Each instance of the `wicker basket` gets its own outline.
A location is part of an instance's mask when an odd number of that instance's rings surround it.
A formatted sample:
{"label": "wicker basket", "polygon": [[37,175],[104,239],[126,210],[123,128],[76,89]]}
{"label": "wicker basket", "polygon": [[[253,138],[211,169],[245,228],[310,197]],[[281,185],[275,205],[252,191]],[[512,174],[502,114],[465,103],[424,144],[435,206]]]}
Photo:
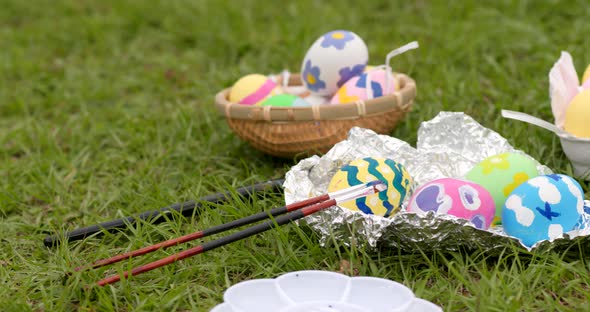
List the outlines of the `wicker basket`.
{"label": "wicker basket", "polygon": [[[220,113],[224,115],[230,127],[239,137],[248,142],[255,148],[270,155],[286,158],[325,153],[335,144],[345,139],[350,128],[357,126],[370,129],[381,134],[389,134],[410,109],[416,94],[416,85],[413,79],[403,74],[396,73],[395,76],[399,82],[400,89],[392,94],[365,101],[334,105],[315,105],[311,107],[293,107],[249,106],[228,102],[230,88],[223,90],[215,96],[216,106]],[[300,75],[290,75],[289,80],[289,86],[301,85]]]}

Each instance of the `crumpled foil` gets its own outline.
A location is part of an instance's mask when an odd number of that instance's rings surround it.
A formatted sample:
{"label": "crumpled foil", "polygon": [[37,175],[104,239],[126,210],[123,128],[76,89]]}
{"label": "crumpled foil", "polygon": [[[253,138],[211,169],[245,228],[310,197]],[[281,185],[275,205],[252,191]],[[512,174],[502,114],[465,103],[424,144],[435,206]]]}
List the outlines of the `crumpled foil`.
{"label": "crumpled foil", "polygon": [[[413,147],[406,142],[386,135],[379,135],[371,130],[356,127],[351,129],[347,140],[338,143],[322,157],[316,155],[301,161],[288,172],[284,184],[285,202],[289,204],[326,193],[331,179],[340,167],[355,159],[366,157],[382,157],[394,159],[404,165],[415,181],[411,193],[417,186],[435,179],[446,177],[462,178],[475,165],[487,157],[504,152],[518,152],[534,160],[542,174],[553,173],[550,169],[520,150],[516,150],[499,134],[482,126],[466,114],[459,112],[441,112],[432,120],[422,123],[418,131],[417,148]],[[531,247],[525,246],[517,239],[506,234],[500,226],[484,230],[477,229],[468,221],[449,215],[442,215],[431,212],[423,216],[405,211],[411,195],[407,195],[402,205],[401,211],[389,218],[357,212],[336,206],[307,217],[299,222],[309,226],[320,235],[320,245],[325,246],[335,240],[344,245],[362,245],[372,249],[379,247],[391,247],[411,251],[453,251],[476,248],[491,252],[500,252],[509,245],[529,251],[570,248],[573,244],[590,244],[590,240],[585,239],[590,233],[590,215],[585,215],[575,229],[552,241],[541,241]],[[590,210],[590,201],[586,201],[585,210]]]}

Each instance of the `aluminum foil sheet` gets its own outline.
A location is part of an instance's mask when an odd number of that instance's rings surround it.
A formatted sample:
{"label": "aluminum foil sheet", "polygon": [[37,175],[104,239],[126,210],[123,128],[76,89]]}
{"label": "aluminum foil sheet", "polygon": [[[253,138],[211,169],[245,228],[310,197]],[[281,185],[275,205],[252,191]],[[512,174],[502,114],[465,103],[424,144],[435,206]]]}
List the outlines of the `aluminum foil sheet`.
{"label": "aluminum foil sheet", "polygon": [[[475,165],[487,157],[504,152],[517,152],[534,159],[523,152],[514,148],[499,134],[482,126],[466,114],[459,112],[441,112],[434,119],[422,123],[419,129],[416,149],[403,140],[385,135],[379,135],[371,130],[356,127],[351,129],[347,140],[338,143],[322,157],[316,155],[301,161],[287,173],[284,185],[286,204],[326,193],[330,180],[340,167],[355,159],[366,157],[381,157],[390,158],[402,163],[416,182],[411,191],[417,186],[435,179],[446,177],[462,178]],[[570,247],[574,243],[590,245],[590,241],[584,238],[590,234],[590,215],[586,215],[576,229],[553,241],[542,241],[529,248],[516,239],[507,235],[500,226],[485,230],[479,230],[465,220],[448,215],[436,215],[432,212],[423,216],[404,211],[411,196],[406,196],[400,212],[389,218],[355,212],[337,206],[307,217],[301,221],[320,234],[320,245],[325,246],[336,240],[339,244],[363,246],[373,249],[380,247],[392,247],[410,251],[418,249],[426,252],[438,250],[443,251],[477,248],[492,252],[500,252],[506,247],[512,245],[527,251]],[[542,175],[552,173],[549,168],[535,160]],[[590,201],[586,201],[586,210],[590,211]]]}

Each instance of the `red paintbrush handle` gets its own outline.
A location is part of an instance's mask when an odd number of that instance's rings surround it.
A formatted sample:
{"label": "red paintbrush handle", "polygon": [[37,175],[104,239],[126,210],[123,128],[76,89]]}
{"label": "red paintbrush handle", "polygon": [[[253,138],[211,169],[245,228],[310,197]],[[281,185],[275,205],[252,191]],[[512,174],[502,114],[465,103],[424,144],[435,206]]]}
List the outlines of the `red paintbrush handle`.
{"label": "red paintbrush handle", "polygon": [[[130,275],[136,275],[158,268],[166,265],[203,252],[204,251],[202,246],[198,246],[182,252],[172,255],[150,263],[133,269],[130,271],[124,272],[123,275],[126,279]],[[96,283],[100,286],[103,286],[117,282],[121,279],[121,275],[112,275]]]}
{"label": "red paintbrush handle", "polygon": [[[121,254],[115,256],[110,258],[100,260],[95,262],[91,264],[90,268],[96,268],[100,267],[121,261],[127,259],[143,255],[157,250],[161,248],[165,248],[201,238],[204,236],[202,230],[197,232],[193,233],[152,245],[136,250]],[[79,271],[84,269],[87,267],[79,267],[74,270]]]}

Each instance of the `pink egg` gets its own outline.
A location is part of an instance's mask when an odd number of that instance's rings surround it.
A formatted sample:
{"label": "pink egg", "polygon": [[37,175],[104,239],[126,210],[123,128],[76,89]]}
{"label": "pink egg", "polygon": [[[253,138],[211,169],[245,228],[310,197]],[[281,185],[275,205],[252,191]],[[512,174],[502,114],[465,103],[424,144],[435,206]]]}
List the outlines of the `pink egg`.
{"label": "pink egg", "polygon": [[432,211],[438,214],[447,214],[468,220],[478,229],[488,229],[492,222],[496,211],[494,202],[490,193],[480,185],[475,183],[463,180],[451,178],[442,178],[427,183],[419,188],[411,197],[407,211],[422,214]]}
{"label": "pink egg", "polygon": [[[354,102],[362,100],[366,100],[390,94],[397,90],[397,79],[394,79],[393,74],[389,73],[389,81],[388,79],[389,88],[386,88],[386,70],[381,68],[379,69],[374,69],[349,79],[345,84],[341,86],[331,99],[331,104],[340,104]],[[368,79],[370,83],[366,83]]]}

